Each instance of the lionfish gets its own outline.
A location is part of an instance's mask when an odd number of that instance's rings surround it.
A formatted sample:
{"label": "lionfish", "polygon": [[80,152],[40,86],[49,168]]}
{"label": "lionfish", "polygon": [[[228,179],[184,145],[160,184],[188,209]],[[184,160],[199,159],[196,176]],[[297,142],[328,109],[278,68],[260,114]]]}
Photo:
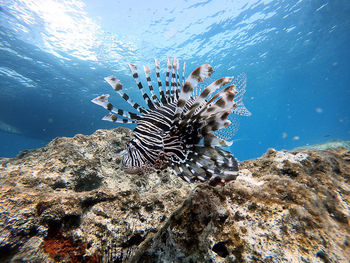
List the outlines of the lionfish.
{"label": "lionfish", "polygon": [[[220,146],[229,146],[233,143],[228,141],[224,131],[231,123],[228,118],[231,113],[248,116],[251,114],[245,107],[242,100],[246,85],[246,78],[244,74],[239,75],[231,85],[224,87],[232,81],[234,77],[224,77],[219,79],[202,89],[197,88],[198,84],[211,76],[214,70],[208,63],[197,67],[185,80],[185,62],[183,65],[182,84],[180,84],[179,69],[179,60],[175,58],[172,60],[168,59],[164,89],[160,75],[160,63],[155,58],[155,68],[159,93],[158,97],[152,85],[150,68],[144,65],[144,71],[150,95],[145,91],[138,74],[136,64],[127,64],[148,108],[143,107],[134,101],[124,92],[121,82],[113,76],[104,78],[120,96],[139,113],[130,112],[114,107],[108,100],[109,94],[102,95],[92,100],[92,102],[110,111],[103,119],[116,123],[133,123],[138,124],[133,131],[133,137],[123,153],[122,165],[124,172],[132,174],[144,174],[170,167],[175,174],[188,182],[201,181],[208,181],[213,185],[222,184],[236,178],[238,174],[238,162],[231,153],[220,148]],[[171,82],[169,80],[171,72]]]}

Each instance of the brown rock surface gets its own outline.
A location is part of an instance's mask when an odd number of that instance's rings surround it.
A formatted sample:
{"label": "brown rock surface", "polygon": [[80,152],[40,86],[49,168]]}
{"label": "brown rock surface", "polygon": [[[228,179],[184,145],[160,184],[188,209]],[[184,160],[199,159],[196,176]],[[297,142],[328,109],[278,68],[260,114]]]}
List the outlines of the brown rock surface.
{"label": "brown rock surface", "polygon": [[0,262],[220,262],[349,262],[350,258],[350,182],[350,153],[344,148],[323,151],[301,150],[292,152],[270,150],[261,158],[243,162],[238,178],[224,187],[212,187],[206,184],[188,184],[170,173],[154,173],[146,176],[124,174],[120,168],[121,158],[120,154],[131,135],[130,131],[120,128],[112,130],[99,130],[90,136],[77,135],[73,138],[57,138],[41,149],[26,151],[11,159],[0,159]]}

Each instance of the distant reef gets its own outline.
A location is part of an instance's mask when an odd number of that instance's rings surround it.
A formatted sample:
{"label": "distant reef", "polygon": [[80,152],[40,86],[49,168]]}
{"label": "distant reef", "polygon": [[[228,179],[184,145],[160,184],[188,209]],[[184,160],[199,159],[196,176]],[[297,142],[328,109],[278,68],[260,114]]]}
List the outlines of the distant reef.
{"label": "distant reef", "polygon": [[347,141],[338,139],[334,139],[327,142],[322,143],[313,145],[303,146],[295,148],[294,150],[300,150],[304,149],[315,150],[322,150],[333,149],[341,147],[345,148],[349,150],[350,150],[350,141]]}
{"label": "distant reef", "polygon": [[291,151],[278,151],[271,149],[260,158],[242,162],[238,178],[224,186],[213,187],[203,183],[188,184],[169,172],[155,173],[146,176],[125,174],[121,169],[121,153],[132,134],[126,129],[119,128],[112,130],[99,130],[90,136],[78,135],[72,138],[57,138],[43,148],[21,152],[16,158],[1,158],[0,166],[0,262],[350,262],[350,152],[344,148],[329,149],[324,151],[307,149]]}

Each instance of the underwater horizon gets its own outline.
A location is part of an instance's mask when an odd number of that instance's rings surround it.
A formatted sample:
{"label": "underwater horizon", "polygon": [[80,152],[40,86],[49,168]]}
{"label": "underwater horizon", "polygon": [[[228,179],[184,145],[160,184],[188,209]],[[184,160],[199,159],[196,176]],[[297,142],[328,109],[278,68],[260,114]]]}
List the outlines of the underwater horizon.
{"label": "underwater horizon", "polygon": [[[91,99],[102,94],[110,94],[113,104],[127,108],[127,104],[105,82],[104,77],[113,75],[120,79],[129,94],[142,99],[127,65],[130,61],[139,66],[148,65],[154,74],[154,57],[160,61],[163,82],[167,59],[177,57],[181,64],[186,61],[186,77],[201,64],[209,63],[215,71],[208,83],[224,76],[236,76],[243,72],[248,77],[244,103],[252,115],[248,117],[238,116],[239,127],[230,150],[240,161],[259,157],[270,148],[291,150],[298,147],[323,143],[334,140],[350,140],[350,73],[350,2],[345,0],[333,1],[310,0],[266,1],[253,0],[231,1],[139,1],[132,5],[126,1],[79,1],[30,0],[14,1],[2,0],[0,4],[0,157],[14,157],[22,150],[42,147],[56,137],[91,134],[98,129],[111,129],[121,125],[100,120],[107,112],[91,103]],[[126,124],[121,126],[132,128],[135,126]]]}

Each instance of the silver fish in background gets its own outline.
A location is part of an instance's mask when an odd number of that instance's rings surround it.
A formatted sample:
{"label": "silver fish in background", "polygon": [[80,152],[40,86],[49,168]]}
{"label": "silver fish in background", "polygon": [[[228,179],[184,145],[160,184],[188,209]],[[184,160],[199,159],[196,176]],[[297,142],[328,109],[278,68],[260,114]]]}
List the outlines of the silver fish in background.
{"label": "silver fish in background", "polygon": [[246,84],[246,78],[244,74],[239,75],[230,86],[224,87],[232,81],[234,77],[224,77],[217,80],[202,89],[198,88],[199,83],[210,77],[215,70],[207,63],[195,69],[185,81],[185,64],[183,65],[182,84],[180,84],[179,69],[179,60],[175,58],[172,60],[168,59],[165,83],[165,87],[163,87],[159,71],[160,67],[159,61],[155,59],[155,66],[159,95],[157,96],[152,85],[150,68],[144,65],[144,71],[151,97],[145,91],[137,72],[137,66],[133,64],[128,64],[134,79],[148,107],[145,108],[135,102],[123,91],[123,87],[119,80],[112,76],[104,78],[119,95],[135,109],[138,113],[129,112],[122,109],[115,108],[108,100],[109,94],[102,95],[92,100],[92,102],[110,111],[103,119],[109,121],[117,123],[136,123],[137,127],[133,131],[133,138],[128,144],[123,156],[122,165],[125,172],[133,174],[138,173],[143,174],[167,168],[172,168],[175,174],[188,182],[201,181],[209,181],[211,185],[223,184],[228,181],[235,179],[238,173],[238,162],[231,153],[220,148],[220,146],[229,146],[233,143],[227,140],[232,135],[231,122],[228,118],[232,113],[247,116],[251,115],[242,102]]}

